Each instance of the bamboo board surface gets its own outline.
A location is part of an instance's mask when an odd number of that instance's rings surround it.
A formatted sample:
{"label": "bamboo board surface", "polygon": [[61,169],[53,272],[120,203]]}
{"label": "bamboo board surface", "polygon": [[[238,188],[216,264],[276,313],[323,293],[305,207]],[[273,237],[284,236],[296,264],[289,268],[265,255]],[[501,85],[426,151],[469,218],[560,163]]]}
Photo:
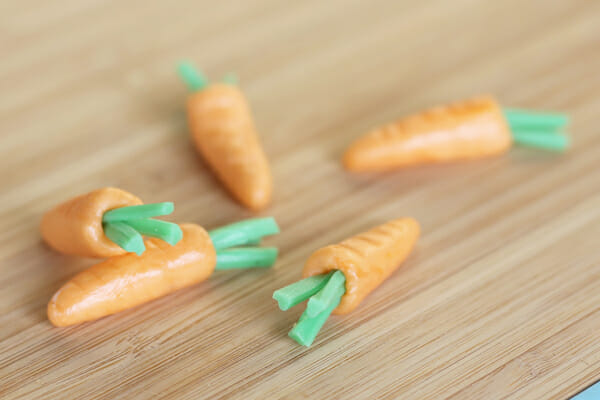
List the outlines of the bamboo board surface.
{"label": "bamboo board surface", "polygon": [[[0,398],[77,398],[246,398],[559,399],[568,397],[600,378],[600,252],[600,139],[597,120],[600,107],[600,2],[578,1],[332,1],[165,2],[98,0],[25,1],[7,0],[0,5],[0,217]],[[42,244],[38,231],[39,218],[49,207],[73,195],[110,184],[131,191],[147,202],[173,200],[177,207],[172,220],[195,222],[209,228],[252,216],[229,198],[190,146],[183,108],[186,93],[173,68],[183,57],[198,63],[213,80],[235,70],[249,99],[275,175],[275,203],[263,214],[277,217],[283,232],[267,242],[281,248],[281,257],[273,271],[219,272],[208,281],[132,310],[91,323],[64,329],[52,328],[45,316],[45,304],[62,283],[94,262],[55,254]],[[573,150],[562,157],[519,148],[502,157],[470,163],[413,168],[382,175],[347,175],[338,161],[346,145],[370,127],[437,104],[489,91],[507,105],[536,109],[563,110],[572,115]],[[301,348],[286,335],[303,310],[278,311],[271,292],[298,279],[304,261],[315,249],[404,214],[419,219],[424,233],[412,257],[352,314],[330,319],[311,348]]]}

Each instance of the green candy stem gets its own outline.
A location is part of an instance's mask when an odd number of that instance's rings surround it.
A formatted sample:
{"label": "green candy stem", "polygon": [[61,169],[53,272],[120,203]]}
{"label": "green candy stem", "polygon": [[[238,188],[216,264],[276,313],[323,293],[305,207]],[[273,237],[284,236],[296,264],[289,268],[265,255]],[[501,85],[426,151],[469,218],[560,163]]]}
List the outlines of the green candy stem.
{"label": "green candy stem", "polygon": [[182,239],[183,235],[181,228],[177,224],[153,219],[139,219],[135,220],[131,220],[123,221],[123,223],[128,225],[141,234],[147,236],[155,237],[163,240],[171,245],[175,245]]}
{"label": "green candy stem", "polygon": [[140,205],[123,207],[110,210],[104,213],[102,218],[103,222],[112,222],[119,221],[136,220],[167,215],[174,211],[174,204],[171,202],[163,202],[161,203],[157,203]]}
{"label": "green candy stem", "polygon": [[260,267],[270,267],[275,263],[278,253],[277,248],[270,247],[268,248],[240,248],[217,251],[217,257],[216,270],[241,269]]}
{"label": "green candy stem", "polygon": [[133,252],[140,256],[145,251],[145,247],[142,236],[134,229],[125,223],[118,222],[103,223],[104,234],[112,241],[128,252]]}
{"label": "green candy stem", "polygon": [[188,87],[190,91],[197,91],[201,90],[207,86],[208,82],[206,77],[198,70],[194,67],[192,63],[186,61],[182,62],[178,65],[178,71],[180,76],[185,83]]}
{"label": "green candy stem", "polygon": [[284,311],[308,299],[320,291],[327,283],[332,273],[312,276],[291,284],[278,290],[273,293],[273,297],[278,303],[280,309]]}
{"label": "green candy stem", "polygon": [[542,130],[554,130],[563,127],[569,123],[569,118],[566,114],[551,113],[533,112],[524,110],[512,109],[504,109],[503,111],[506,119],[512,129],[527,128],[532,128]]}
{"label": "green candy stem", "polygon": [[171,202],[157,203],[123,207],[107,211],[103,214],[102,219],[105,233],[107,237],[125,250],[135,252],[139,255],[145,251],[142,235],[150,236],[159,238],[173,245],[179,242],[182,237],[182,232],[178,225],[162,221],[151,219],[151,217],[161,216],[169,214],[174,211],[174,204]]}
{"label": "green candy stem", "polygon": [[215,229],[209,232],[211,239],[216,250],[239,246],[246,246],[255,243],[265,236],[279,233],[279,228],[273,217],[261,218],[251,219],[239,222]]}
{"label": "green candy stem", "polygon": [[559,133],[541,131],[521,130],[516,130],[511,133],[515,143],[520,145],[527,146],[560,152],[565,151],[569,146],[569,139],[566,135]]}
{"label": "green candy stem", "polygon": [[306,309],[303,314],[302,314],[298,322],[288,334],[291,338],[301,345],[305,346],[309,346],[312,344],[318,333],[332,312],[339,304],[346,288],[337,286],[334,295],[334,299],[332,303],[329,307],[319,314],[313,317],[309,317]]}
{"label": "green candy stem", "polygon": [[260,246],[262,238],[256,238],[256,239],[248,241],[245,246]]}
{"label": "green candy stem", "polygon": [[340,292],[340,288],[343,289],[342,293],[345,292],[345,277],[342,271],[336,271],[331,276],[324,287],[315,295],[311,297],[308,301],[306,310],[307,316],[313,318],[327,309],[337,300],[339,303],[339,296],[336,295]]}

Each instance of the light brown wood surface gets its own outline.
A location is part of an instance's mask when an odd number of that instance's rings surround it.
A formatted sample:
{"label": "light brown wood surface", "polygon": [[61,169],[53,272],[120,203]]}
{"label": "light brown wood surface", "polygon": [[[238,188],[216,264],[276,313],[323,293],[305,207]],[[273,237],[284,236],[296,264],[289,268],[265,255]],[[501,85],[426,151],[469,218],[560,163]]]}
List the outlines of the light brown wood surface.
{"label": "light brown wood surface", "polygon": [[[1,399],[259,398],[564,399],[600,378],[600,135],[600,2],[590,1],[295,1],[197,1],[3,0],[0,6],[0,389]],[[273,270],[216,273],[209,281],[115,316],[68,329],[53,328],[46,319],[45,305],[59,285],[94,261],[60,256],[42,244],[37,227],[44,210],[69,197],[107,184],[127,189],[148,202],[173,200],[177,205],[172,220],[197,222],[208,228],[252,216],[231,200],[198,157],[190,143],[183,109],[186,93],[174,70],[178,60],[194,60],[213,80],[235,70],[250,101],[275,175],[274,204],[261,215],[274,215],[283,232],[267,242],[280,247],[282,256]],[[563,156],[516,148],[506,156],[477,162],[415,168],[381,175],[349,175],[338,162],[346,145],[370,127],[424,108],[481,93],[493,93],[507,106],[568,111],[572,118],[573,149]],[[280,312],[271,297],[274,290],[298,279],[304,261],[315,249],[404,214],[419,219],[424,233],[411,259],[349,315],[330,319],[311,348],[302,348],[286,336],[304,307]]]}

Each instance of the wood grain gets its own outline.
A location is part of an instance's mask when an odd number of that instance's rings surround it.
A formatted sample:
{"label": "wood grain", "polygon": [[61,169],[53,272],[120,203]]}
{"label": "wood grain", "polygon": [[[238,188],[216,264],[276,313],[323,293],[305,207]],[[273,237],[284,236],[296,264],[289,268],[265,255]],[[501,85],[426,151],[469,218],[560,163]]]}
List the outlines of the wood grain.
{"label": "wood grain", "polygon": [[[7,0],[0,5],[0,218],[0,395],[3,399],[240,398],[565,399],[600,378],[600,292],[597,287],[600,277],[600,139],[597,126],[600,85],[600,3],[587,1],[373,1],[343,0],[290,2],[255,0],[246,2],[71,0],[48,2]],[[39,216],[52,205],[72,195],[110,184],[127,189],[149,202],[175,200],[174,220],[197,222],[208,228],[251,216],[230,199],[192,149],[184,118],[185,91],[173,68],[184,57],[198,63],[213,80],[235,70],[250,101],[274,171],[275,197],[273,206],[263,214],[277,217],[283,232],[268,242],[281,248],[281,257],[275,270],[217,273],[207,282],[121,314],[65,330],[50,327],[44,308],[51,295],[66,279],[94,262],[56,255],[41,243],[38,231]],[[414,168],[383,175],[348,175],[338,162],[345,145],[371,127],[425,107],[481,93],[495,93],[506,106],[563,110],[572,114],[573,150],[561,157],[518,148],[505,157],[446,166]],[[304,260],[316,249],[386,220],[405,215],[419,219],[424,233],[411,259],[349,316],[331,318],[311,348],[300,348],[285,335],[303,310],[279,311],[270,296],[274,290],[298,279]]]}

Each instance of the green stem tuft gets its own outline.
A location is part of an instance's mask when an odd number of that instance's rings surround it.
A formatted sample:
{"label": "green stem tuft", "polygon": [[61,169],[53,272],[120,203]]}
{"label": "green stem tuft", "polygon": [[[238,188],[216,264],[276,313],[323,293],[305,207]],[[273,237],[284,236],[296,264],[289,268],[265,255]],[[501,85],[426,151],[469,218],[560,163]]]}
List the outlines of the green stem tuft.
{"label": "green stem tuft", "polygon": [[259,218],[251,219],[235,223],[209,231],[209,234],[216,251],[232,247],[245,246],[255,243],[265,236],[279,233],[279,228],[273,217]]}
{"label": "green stem tuft", "polygon": [[512,129],[527,128],[532,128],[542,130],[555,130],[563,127],[569,123],[569,118],[566,114],[552,113],[534,112],[525,110],[511,109],[504,109],[503,111],[506,119]]}
{"label": "green stem tuft", "polygon": [[338,270],[332,274],[324,287],[316,294],[308,300],[306,311],[308,317],[315,317],[319,314],[327,309],[337,300],[339,301],[339,296],[337,296],[341,288],[343,294],[345,291],[345,278],[344,273]]}
{"label": "green stem tuft", "polygon": [[112,222],[119,221],[136,220],[167,215],[174,211],[174,204],[171,202],[164,202],[160,203],[157,203],[122,207],[111,210],[104,213],[102,218],[103,222]]}
{"label": "green stem tuft", "polygon": [[171,245],[175,245],[182,239],[183,235],[181,228],[177,224],[153,219],[140,219],[136,220],[122,221],[143,235],[148,236],[155,237],[163,240]]}
{"label": "green stem tuft", "polygon": [[275,263],[278,253],[277,248],[271,247],[265,248],[237,248],[217,251],[217,257],[216,270],[243,269],[261,267],[261,268],[270,267]]}
{"label": "green stem tuft", "polygon": [[334,294],[332,303],[325,310],[313,317],[308,316],[308,310],[305,310],[298,322],[289,333],[289,336],[299,344],[305,346],[310,346],[313,342],[322,327],[332,312],[339,304],[345,292],[345,288],[343,286],[337,286]]}
{"label": "green stem tuft", "polygon": [[190,91],[198,91],[203,89],[207,86],[208,82],[207,78],[198,70],[195,68],[191,62],[183,61],[178,66],[178,71],[181,78],[186,84]]}
{"label": "green stem tuft", "polygon": [[280,309],[284,311],[308,299],[320,291],[327,283],[332,273],[312,276],[299,281],[277,290],[273,293],[273,297],[278,303]]}
{"label": "green stem tuft", "polygon": [[569,137],[561,133],[540,131],[522,130],[516,130],[511,133],[515,143],[520,145],[532,147],[554,151],[561,152],[565,151],[569,146]]}
{"label": "green stem tuft", "polygon": [[145,251],[145,247],[142,236],[134,229],[125,223],[118,222],[103,223],[104,234],[112,241],[128,252],[133,252],[140,256]]}

